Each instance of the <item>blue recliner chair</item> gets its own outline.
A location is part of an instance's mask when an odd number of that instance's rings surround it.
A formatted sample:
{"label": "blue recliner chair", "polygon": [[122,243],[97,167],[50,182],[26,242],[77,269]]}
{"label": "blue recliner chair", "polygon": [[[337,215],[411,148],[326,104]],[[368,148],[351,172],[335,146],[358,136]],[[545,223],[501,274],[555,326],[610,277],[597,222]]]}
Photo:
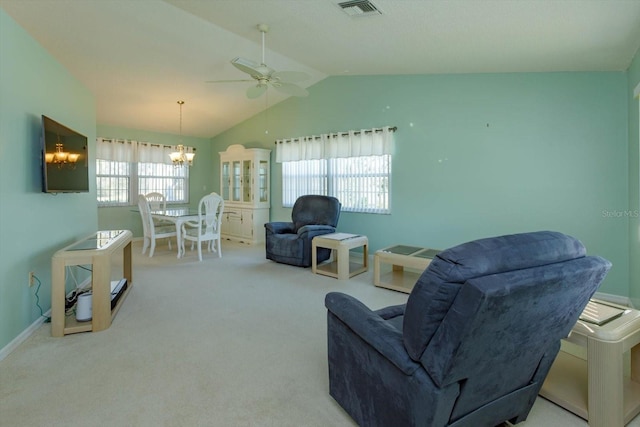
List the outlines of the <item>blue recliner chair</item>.
{"label": "blue recliner chair", "polygon": [[[341,210],[341,205],[337,198],[323,195],[305,195],[297,199],[292,209],[292,222],[271,222],[265,224],[265,232],[266,258],[281,263],[304,267],[311,267],[312,239],[317,236],[335,232]],[[323,262],[330,257],[331,249],[317,248],[317,263]]]}
{"label": "blue recliner chair", "polygon": [[584,246],[577,239],[555,232],[544,231],[483,239],[463,244],[441,252],[419,278],[406,304],[372,311],[352,297],[339,293],[328,293],[325,302],[328,312],[328,351],[330,394],[360,426],[452,426],[493,427],[507,420],[515,424],[526,419],[560,346],[560,340],[566,337],[610,268],[612,264],[599,256],[587,256]]}

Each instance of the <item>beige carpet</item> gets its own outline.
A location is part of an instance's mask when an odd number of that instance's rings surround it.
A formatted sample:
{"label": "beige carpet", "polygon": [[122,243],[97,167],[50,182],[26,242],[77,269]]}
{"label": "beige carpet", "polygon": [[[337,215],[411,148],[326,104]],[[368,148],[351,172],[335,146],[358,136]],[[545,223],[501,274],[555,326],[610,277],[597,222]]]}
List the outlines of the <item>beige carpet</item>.
{"label": "beige carpet", "polygon": [[[57,338],[50,337],[50,325],[46,324],[0,363],[0,426],[280,426],[353,426],[353,422],[328,394],[326,347],[326,314],[323,298],[328,291],[339,291],[351,294],[373,308],[406,302],[406,295],[372,286],[372,270],[346,281],[313,275],[310,270],[277,264],[264,259],[264,248],[223,242],[223,259],[206,252],[202,263],[197,262],[197,251],[180,260],[162,243],[153,258],[140,255],[140,242],[134,245],[134,286],[110,329],[96,333],[86,333]],[[525,426],[586,426],[586,422],[539,397]]]}

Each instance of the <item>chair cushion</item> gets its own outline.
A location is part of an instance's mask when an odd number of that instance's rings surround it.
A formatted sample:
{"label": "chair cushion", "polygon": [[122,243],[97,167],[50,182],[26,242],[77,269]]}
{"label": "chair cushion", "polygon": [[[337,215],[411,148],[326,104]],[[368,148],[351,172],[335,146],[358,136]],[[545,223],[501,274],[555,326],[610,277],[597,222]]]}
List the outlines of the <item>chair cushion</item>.
{"label": "chair cushion", "polygon": [[558,232],[546,231],[536,232],[508,235],[477,240],[450,248],[440,253],[418,279],[408,300],[404,316],[403,333],[404,344],[411,358],[416,361],[420,360],[423,353],[464,283],[471,278],[554,263],[586,256],[586,248],[576,239]]}

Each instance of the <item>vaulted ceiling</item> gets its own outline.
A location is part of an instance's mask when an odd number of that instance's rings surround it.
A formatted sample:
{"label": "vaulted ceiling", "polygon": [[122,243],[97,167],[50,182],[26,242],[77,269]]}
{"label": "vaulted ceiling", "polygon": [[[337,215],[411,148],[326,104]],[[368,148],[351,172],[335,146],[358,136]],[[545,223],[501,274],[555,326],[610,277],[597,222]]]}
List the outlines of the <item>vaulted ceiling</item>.
{"label": "vaulted ceiling", "polygon": [[255,26],[263,22],[271,27],[266,36],[266,64],[277,70],[305,71],[311,77],[301,85],[307,87],[329,76],[346,75],[521,72],[578,71],[625,71],[640,45],[640,0],[370,0],[382,12],[366,16],[350,16],[337,4],[342,0],[92,0],[0,0],[0,6],[95,95],[98,123],[160,132],[179,133],[179,100],[183,100],[183,134],[203,137],[212,137],[287,97],[270,89],[266,98],[246,99],[245,92],[252,83],[206,83],[212,81],[248,78],[229,62],[239,56],[261,62],[261,35]]}

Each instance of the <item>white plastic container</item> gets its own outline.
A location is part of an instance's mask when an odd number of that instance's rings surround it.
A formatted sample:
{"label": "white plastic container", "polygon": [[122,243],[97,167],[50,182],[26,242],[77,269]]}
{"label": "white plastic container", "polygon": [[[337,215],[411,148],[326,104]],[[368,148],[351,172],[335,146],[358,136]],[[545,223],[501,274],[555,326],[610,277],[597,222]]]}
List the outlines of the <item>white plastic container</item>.
{"label": "white plastic container", "polygon": [[80,295],[78,297],[76,308],[76,320],[81,322],[84,321],[88,321],[92,319],[92,292],[88,292]]}

